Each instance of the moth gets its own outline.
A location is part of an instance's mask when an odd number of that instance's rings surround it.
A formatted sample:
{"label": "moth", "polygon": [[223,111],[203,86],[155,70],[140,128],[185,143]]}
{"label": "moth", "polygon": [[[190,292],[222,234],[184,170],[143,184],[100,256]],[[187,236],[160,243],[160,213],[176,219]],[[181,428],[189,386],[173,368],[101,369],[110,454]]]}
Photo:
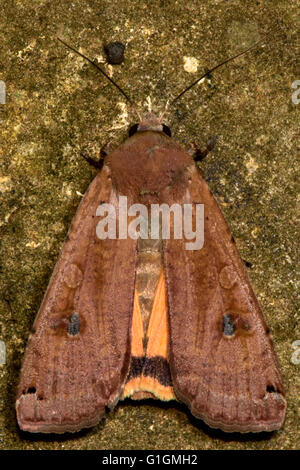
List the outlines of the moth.
{"label": "moth", "polygon": [[[112,408],[123,398],[141,399],[150,397],[165,400],[177,400],[186,404],[194,416],[204,421],[210,426],[228,432],[256,432],[277,430],[283,425],[286,407],[285,394],[278,362],[261,309],[250,284],[245,267],[226,222],[193,157],[170,137],[168,128],[154,114],[146,114],[132,131],[130,137],[118,148],[105,157],[102,168],[87,190],[73,221],[30,335],[22,368],[16,403],[17,420],[21,429],[31,432],[56,433],[73,432],[96,425],[105,414],[106,408]],[[152,205],[189,206],[194,214],[198,203],[204,206],[204,241],[201,249],[186,249],[186,237],[163,238],[161,233],[154,239],[147,237],[98,238],[97,233],[102,205],[109,205],[115,209],[117,229],[122,225],[118,201],[125,196],[129,207],[137,203],[149,209]],[[231,58],[213,68],[180,94],[177,99],[192,86]],[[171,233],[175,230],[175,218],[170,218]],[[61,41],[98,68],[97,64]],[[208,145],[206,153],[212,148],[214,141]]]}

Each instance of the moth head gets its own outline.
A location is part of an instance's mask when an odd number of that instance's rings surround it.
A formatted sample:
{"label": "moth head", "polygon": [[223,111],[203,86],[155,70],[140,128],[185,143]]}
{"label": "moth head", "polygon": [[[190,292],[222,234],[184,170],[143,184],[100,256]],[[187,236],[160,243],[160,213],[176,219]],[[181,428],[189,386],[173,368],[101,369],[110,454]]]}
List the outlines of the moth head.
{"label": "moth head", "polygon": [[151,113],[148,113],[143,116],[138,124],[133,125],[129,130],[129,136],[131,136],[140,131],[153,131],[162,132],[171,137],[171,132],[170,128],[161,122],[161,118],[158,118],[155,114]]}

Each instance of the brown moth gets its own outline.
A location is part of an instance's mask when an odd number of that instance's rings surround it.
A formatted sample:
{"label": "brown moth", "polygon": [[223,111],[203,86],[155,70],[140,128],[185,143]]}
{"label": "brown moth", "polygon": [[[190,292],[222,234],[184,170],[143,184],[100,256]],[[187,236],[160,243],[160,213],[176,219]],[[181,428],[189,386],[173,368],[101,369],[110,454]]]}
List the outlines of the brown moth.
{"label": "brown moth", "polygon": [[[72,432],[95,425],[104,415],[107,407],[112,409],[121,398],[130,397],[134,399],[150,397],[165,400],[175,399],[185,403],[194,415],[213,427],[229,432],[249,432],[272,431],[280,428],[284,421],[286,406],[285,395],[278,362],[273,348],[269,330],[249,281],[246,270],[224,218],[197,165],[191,155],[166,134],[167,128],[152,113],[142,119],[133,135],[105,158],[103,166],[85,194],[72,224],[33,327],[24,358],[16,404],[17,419],[21,429],[31,432],[59,433]],[[127,196],[128,205],[139,203],[149,208],[152,204],[183,205],[190,204],[194,211],[197,204],[204,204],[204,243],[201,249],[187,250],[185,238],[155,239],[111,238],[101,239],[96,234],[99,221],[97,209],[104,204],[110,204],[116,209],[118,229],[121,225],[118,201],[120,196]],[[171,234],[175,228],[174,217],[171,221]]]}

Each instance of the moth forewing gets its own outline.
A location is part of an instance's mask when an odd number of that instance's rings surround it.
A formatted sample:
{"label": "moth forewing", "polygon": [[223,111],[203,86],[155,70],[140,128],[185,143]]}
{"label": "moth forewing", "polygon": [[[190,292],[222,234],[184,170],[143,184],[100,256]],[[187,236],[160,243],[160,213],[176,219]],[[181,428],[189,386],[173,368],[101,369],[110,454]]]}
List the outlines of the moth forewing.
{"label": "moth forewing", "polygon": [[[167,240],[164,256],[164,267],[166,272],[170,325],[170,341],[171,347],[170,364],[175,394],[188,405],[194,415],[201,418],[209,425],[228,431],[250,432],[271,431],[280,428],[284,420],[286,406],[284,390],[278,362],[273,347],[271,338],[258,302],[252,289],[243,263],[224,218],[207,185],[195,166],[192,174],[189,190],[192,199],[203,203],[205,209],[204,232],[204,245],[202,249],[191,252],[183,250],[181,241]],[[182,325],[183,311],[185,312],[184,329]]]}

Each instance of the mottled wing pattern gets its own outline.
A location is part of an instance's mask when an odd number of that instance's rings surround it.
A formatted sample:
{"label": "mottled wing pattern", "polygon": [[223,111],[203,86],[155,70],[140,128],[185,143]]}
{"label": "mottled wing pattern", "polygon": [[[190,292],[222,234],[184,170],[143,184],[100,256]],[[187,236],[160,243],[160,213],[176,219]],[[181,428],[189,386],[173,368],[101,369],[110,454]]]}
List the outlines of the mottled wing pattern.
{"label": "mottled wing pattern", "polygon": [[174,390],[177,397],[187,403],[194,415],[203,419],[208,425],[228,431],[250,432],[269,431],[279,428],[283,423],[286,405],[281,375],[268,329],[239,254],[219,207],[197,168],[192,166],[187,183],[186,202],[204,204],[204,246],[201,250],[189,251],[185,249],[185,240],[164,240],[164,264],[166,279],[170,327],[170,347],[169,358]]}
{"label": "mottled wing pattern", "polygon": [[130,238],[126,240],[100,240],[96,235],[96,227],[97,221],[96,210],[99,204],[106,202],[116,205],[118,197],[112,187],[109,168],[106,165],[92,183],[83,200],[72,223],[69,233],[42,304],[34,324],[25,355],[16,404],[18,422],[21,428],[33,432],[57,432],[74,431],[96,424],[104,414],[106,406],[113,406],[121,395],[128,371],[130,359],[130,339],[131,317],[133,307],[136,257],[136,242]]}

